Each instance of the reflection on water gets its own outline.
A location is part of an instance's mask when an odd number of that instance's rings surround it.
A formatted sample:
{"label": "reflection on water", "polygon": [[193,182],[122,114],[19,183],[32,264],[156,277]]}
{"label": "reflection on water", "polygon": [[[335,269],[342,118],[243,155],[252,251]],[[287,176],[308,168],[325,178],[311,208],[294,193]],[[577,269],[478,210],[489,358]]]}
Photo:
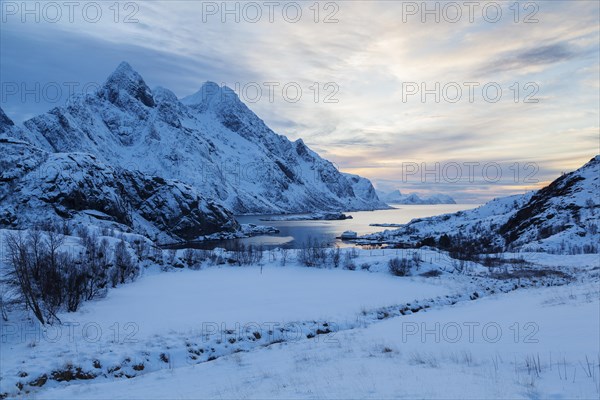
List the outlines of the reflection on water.
{"label": "reflection on water", "polygon": [[310,239],[326,243],[331,246],[338,245],[342,248],[353,244],[336,239],[344,231],[348,230],[357,231],[358,236],[394,228],[371,226],[369,224],[377,224],[392,223],[401,224],[406,223],[413,219],[455,212],[477,207],[473,204],[452,204],[450,205],[391,205],[397,208],[389,210],[346,212],[353,219],[329,221],[260,221],[267,216],[262,215],[244,216],[237,216],[238,223],[274,226],[281,231],[275,235],[264,235],[240,239],[213,241],[194,245],[193,247],[208,249],[219,247],[230,249],[237,243],[242,243],[248,245],[262,245],[266,248],[280,247],[293,248],[299,248]]}

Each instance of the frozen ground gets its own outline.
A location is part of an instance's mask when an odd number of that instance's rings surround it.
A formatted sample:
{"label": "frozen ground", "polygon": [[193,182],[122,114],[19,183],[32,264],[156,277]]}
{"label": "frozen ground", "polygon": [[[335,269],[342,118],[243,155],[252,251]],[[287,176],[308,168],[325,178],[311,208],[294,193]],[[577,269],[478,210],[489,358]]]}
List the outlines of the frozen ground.
{"label": "frozen ground", "polygon": [[[260,266],[204,265],[199,272],[185,269],[163,272],[151,265],[137,281],[108,291],[108,297],[86,303],[76,313],[60,314],[63,326],[53,326],[44,331],[17,313],[10,314],[9,322],[2,322],[2,337],[0,393],[19,395],[40,398],[373,398],[597,398],[600,391],[600,318],[598,276],[598,255],[559,256],[534,253],[518,254],[541,268],[554,268],[580,277],[570,283],[544,278],[529,280],[491,279],[482,265],[472,264],[466,274],[451,273],[455,262],[436,250],[421,250],[422,266],[409,277],[394,277],[387,271],[387,261],[394,256],[411,256],[403,250],[359,250],[355,272],[338,268],[302,268],[291,251],[286,267],[281,265],[281,253],[266,252]],[[417,274],[433,270],[443,271],[439,277],[426,278]],[[360,269],[363,264],[369,264],[369,271]],[[558,282],[563,286],[543,287]]]}
{"label": "frozen ground", "polygon": [[208,363],[163,370],[132,379],[70,386],[47,390],[39,398],[343,398],[567,398],[598,398],[599,324],[598,285],[584,284],[573,287],[532,289],[489,297],[476,302],[461,303],[452,307],[388,320],[362,328],[341,332],[329,341],[314,339],[272,345],[260,350],[226,356]]}
{"label": "frozen ground", "polygon": [[424,278],[399,279],[385,274],[374,274],[360,271],[328,270],[294,267],[265,267],[262,271],[256,267],[241,268],[226,267],[195,271],[186,270],[149,276],[120,289],[112,291],[107,299],[85,305],[78,316],[81,322],[92,316],[101,325],[107,326],[115,322],[135,321],[140,328],[138,338],[175,331],[183,332],[200,327],[204,322],[215,322],[229,325],[255,322],[260,323],[272,321],[281,323],[314,319],[337,321],[354,317],[363,309],[370,309],[411,301],[415,299],[447,294],[451,291],[444,286],[435,285]]}

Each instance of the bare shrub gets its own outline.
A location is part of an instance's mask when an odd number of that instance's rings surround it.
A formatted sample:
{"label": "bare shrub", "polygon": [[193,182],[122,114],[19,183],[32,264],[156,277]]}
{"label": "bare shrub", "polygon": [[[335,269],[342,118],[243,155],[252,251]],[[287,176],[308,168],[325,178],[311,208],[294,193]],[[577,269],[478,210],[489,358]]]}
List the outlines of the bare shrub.
{"label": "bare shrub", "polygon": [[340,264],[341,254],[339,246],[337,246],[331,250],[330,249],[329,254],[332,264],[334,268],[338,268]]}
{"label": "bare shrub", "polygon": [[298,260],[303,264],[308,267],[322,267],[326,264],[327,254],[327,248],[326,243],[320,243],[315,239],[309,238],[298,251]]}
{"label": "bare shrub", "polygon": [[244,243],[236,242],[232,250],[233,252],[233,258],[234,262],[240,266],[245,265],[251,265],[258,264],[262,261],[263,257],[263,246],[261,245],[257,246],[249,245],[246,246]]}
{"label": "bare shrub", "polygon": [[349,250],[344,253],[344,260],[343,265],[344,269],[351,270],[353,271],[356,270],[356,264],[354,263],[352,254]]}
{"label": "bare shrub", "polygon": [[[134,280],[136,276],[138,271],[138,267],[133,261],[127,249],[126,242],[122,239],[116,244],[114,252],[114,264],[116,272],[116,279],[118,283],[123,284],[129,280]],[[116,285],[113,279],[113,287],[117,286]]]}
{"label": "bare shrub", "polygon": [[281,248],[280,250],[281,256],[281,265],[284,266],[285,266],[289,256],[289,249],[285,248]]}
{"label": "bare shrub", "polygon": [[411,268],[415,265],[413,260],[411,260],[404,258],[395,257],[388,261],[388,266],[389,270],[393,275],[400,276],[406,276],[410,274]]}
{"label": "bare shrub", "polygon": [[123,240],[116,245],[114,251],[114,264],[110,259],[110,247],[107,239],[99,240],[98,235],[79,229],[81,247],[64,249],[65,238],[62,234],[52,231],[43,233],[35,230],[29,231],[26,235],[22,232],[10,233],[6,235],[7,263],[11,268],[9,272],[3,279],[7,286],[17,294],[19,304],[32,311],[35,317],[43,324],[58,320],[57,313],[63,309],[70,312],[76,311],[82,302],[104,294],[106,292],[109,279],[116,285],[135,278],[138,270],[137,264],[132,261],[125,244]]}

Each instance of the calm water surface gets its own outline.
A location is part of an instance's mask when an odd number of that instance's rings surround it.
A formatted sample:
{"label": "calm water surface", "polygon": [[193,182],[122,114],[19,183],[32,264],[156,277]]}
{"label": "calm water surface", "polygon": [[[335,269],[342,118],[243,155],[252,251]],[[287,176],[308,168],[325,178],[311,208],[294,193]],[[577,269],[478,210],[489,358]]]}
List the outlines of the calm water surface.
{"label": "calm water surface", "polygon": [[335,238],[348,229],[357,232],[359,236],[392,228],[369,226],[374,223],[390,223],[401,224],[406,223],[413,219],[455,212],[479,206],[475,204],[429,205],[391,205],[396,208],[389,210],[385,210],[350,212],[345,212],[354,218],[338,221],[260,221],[269,215],[237,216],[238,223],[273,226],[280,230],[279,234],[255,236],[248,238],[207,242],[194,245],[194,247],[209,249],[218,247],[231,248],[238,242],[248,245],[262,245],[266,248],[278,247],[299,248],[310,239],[325,242],[332,246],[337,244],[341,247],[352,246],[352,244]]}

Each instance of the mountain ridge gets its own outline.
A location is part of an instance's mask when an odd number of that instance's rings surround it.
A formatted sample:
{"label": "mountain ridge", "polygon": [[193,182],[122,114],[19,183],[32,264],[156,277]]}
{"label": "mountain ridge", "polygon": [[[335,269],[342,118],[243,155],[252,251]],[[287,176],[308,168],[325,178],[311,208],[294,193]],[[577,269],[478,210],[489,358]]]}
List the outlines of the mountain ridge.
{"label": "mountain ridge", "polygon": [[544,188],[523,194],[498,198],[474,209],[448,214],[413,220],[396,230],[390,230],[366,236],[367,239],[392,243],[410,242],[425,245],[430,245],[454,251],[465,251],[483,253],[492,253],[506,251],[540,251],[563,254],[592,253],[599,253],[600,231],[598,224],[600,211],[600,155],[596,155],[588,162],[578,169],[559,177]]}
{"label": "mountain ridge", "polygon": [[26,142],[0,136],[0,164],[3,168],[0,173],[0,226],[25,229],[41,224],[56,223],[68,219],[71,223],[113,228],[126,232],[131,231],[142,234],[158,242],[198,240],[207,235],[224,232],[233,232],[239,230],[239,226],[231,213],[220,205],[205,198],[192,187],[183,183],[120,168],[113,168],[98,161],[93,155],[82,153],[49,153]]}
{"label": "mountain ridge", "polygon": [[402,194],[399,189],[388,193],[377,191],[378,197],[383,201],[390,204],[414,205],[421,204],[426,205],[445,204],[456,204],[456,201],[451,197],[447,195],[436,193],[423,197],[420,196],[416,193]]}
{"label": "mountain ridge", "polygon": [[354,179],[338,171],[332,163],[322,158],[299,140],[293,142],[274,132],[240,100],[231,89],[209,82],[204,84],[198,92],[180,100],[169,90],[159,87],[151,90],[140,75],[128,64],[123,61],[95,93],[71,97],[67,104],[25,121],[22,127],[0,128],[0,132],[27,141],[49,152],[83,152],[93,154],[104,163],[184,182],[193,186],[203,193],[205,197],[219,202],[237,214],[248,214],[381,209],[387,207],[377,196],[370,182],[364,178]]}

